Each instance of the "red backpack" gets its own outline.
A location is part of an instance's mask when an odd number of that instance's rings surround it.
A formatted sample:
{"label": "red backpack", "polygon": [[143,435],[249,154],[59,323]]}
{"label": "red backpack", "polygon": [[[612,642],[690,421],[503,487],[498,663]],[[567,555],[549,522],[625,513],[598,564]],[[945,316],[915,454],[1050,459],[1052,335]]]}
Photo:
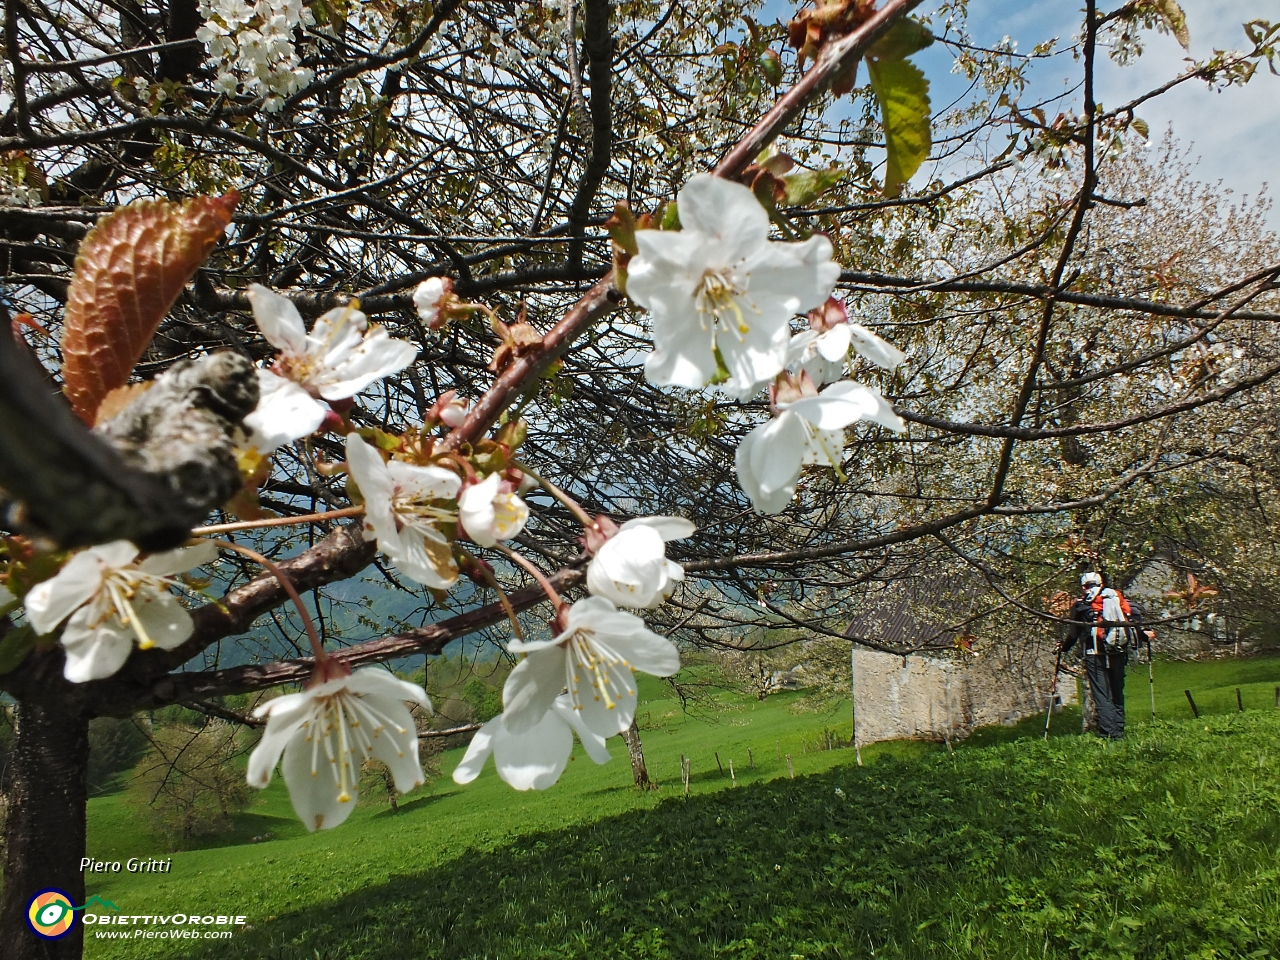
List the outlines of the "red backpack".
{"label": "red backpack", "polygon": [[[1095,619],[1111,621],[1122,620],[1127,622],[1132,615],[1132,607],[1119,591],[1104,587],[1094,599],[1091,604]],[[1092,628],[1093,651],[1105,650],[1107,654],[1119,654],[1127,651],[1133,628],[1117,626],[1096,626]],[[1104,616],[1103,611],[1109,594],[1118,602],[1119,611],[1122,615],[1117,617],[1113,608],[1112,616]]]}

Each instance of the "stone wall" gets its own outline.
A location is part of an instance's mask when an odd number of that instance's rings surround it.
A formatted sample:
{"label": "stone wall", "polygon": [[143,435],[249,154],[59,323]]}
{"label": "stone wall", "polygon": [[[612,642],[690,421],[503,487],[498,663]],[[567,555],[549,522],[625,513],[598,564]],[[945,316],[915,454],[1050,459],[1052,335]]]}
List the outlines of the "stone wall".
{"label": "stone wall", "polygon": [[[1010,724],[1032,714],[1043,714],[1048,704],[1054,660],[1053,645],[1047,643],[1015,649],[1000,645],[977,657],[963,653],[945,657],[902,657],[856,647],[852,655],[853,673],[855,741],[858,745],[886,740],[909,738],[962,740],[977,727],[1003,723]],[[1078,700],[1074,675],[1061,673],[1058,689],[1060,703],[1074,703]]]}

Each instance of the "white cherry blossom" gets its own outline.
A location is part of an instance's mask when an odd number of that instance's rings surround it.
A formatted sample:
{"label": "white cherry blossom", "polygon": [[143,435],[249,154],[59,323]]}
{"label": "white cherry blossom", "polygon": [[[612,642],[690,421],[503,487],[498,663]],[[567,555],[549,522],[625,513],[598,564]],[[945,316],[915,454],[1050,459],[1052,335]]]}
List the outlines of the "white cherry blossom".
{"label": "white cherry blossom", "polygon": [[837,381],[844,375],[845,363],[850,346],[859,354],[877,366],[892,370],[906,358],[902,352],[866,328],[849,320],[846,304],[834,297],[829,297],[823,305],[809,312],[810,329],[792,337],[786,366],[795,373],[806,372],[817,386]]}
{"label": "white cherry blossom", "polygon": [[673,642],[650,631],[639,617],[619,610],[605,597],[591,596],[576,602],[561,613],[561,633],[546,641],[510,641],[509,651],[528,654],[510,674],[504,687],[505,723],[510,733],[524,734],[541,720],[563,690],[567,689],[570,703],[589,730],[604,738],[628,729],[634,717],[637,698],[633,670],[666,677],[678,671],[681,659]]}
{"label": "white cherry blossom", "polygon": [[513,490],[513,484],[505,483],[500,473],[493,473],[481,481],[467,486],[458,498],[458,515],[462,528],[473,541],[483,547],[493,547],[498,541],[512,539],[523,530],[529,517],[528,507]]}
{"label": "white cherry blossom", "polygon": [[628,264],[627,295],[652,313],[654,349],[646,363],[646,377],[655,384],[700,388],[716,379],[718,352],[730,377],[722,388],[733,395],[748,396],[783,369],[787,361],[790,317],[824,303],[839,276],[829,240],[819,235],[797,244],[769,241],[769,217],[747,187],[708,175],[691,178],[677,196],[682,231],[639,230],[635,236],[640,253]]}
{"label": "white cherry blossom", "polygon": [[453,290],[452,280],[448,278],[431,277],[418,284],[413,295],[413,302],[420,318],[432,331],[444,324],[440,313],[443,302]]}
{"label": "white cherry blossom", "polygon": [[283,753],[282,771],[295,812],[310,831],[335,827],[342,823],[356,805],[361,766],[368,759],[378,759],[390,769],[397,790],[405,794],[423,783],[415,723],[404,701],[414,702],[431,711],[431,705],[423,689],[376,667],[368,667],[318,683],[304,692],[281,696],[256,709],[255,716],[268,718],[262,738],[250,757],[246,776],[251,787],[265,788]]}
{"label": "white cherry blossom", "polygon": [[259,401],[254,411],[244,418],[244,434],[240,446],[254,449],[262,456],[268,455],[280,446],[311,435],[319,429],[329,410],[328,405],[317,401],[300,385],[263,369],[258,369]]}
{"label": "white cherry blossom", "polygon": [[845,444],[844,428],[860,420],[870,421],[897,431],[904,429],[903,423],[883,396],[872,388],[846,381],[830,385],[818,394],[775,403],[779,413],[768,422],[752,430],[738,447],[735,460],[739,483],[759,513],[777,514],[793,499],[802,467],[808,463],[839,468]]}
{"label": "white cherry blossom", "polygon": [[111,677],[125,664],[136,642],[139,649],[174,649],[191,636],[193,625],[189,612],[169,590],[178,585],[173,576],[212,561],[218,553],[212,542],[156,554],[138,561],[139,549],[127,541],[117,541],[88,549],[74,556],[55,576],[34,586],[23,601],[27,618],[37,634],[47,634],[66,621],[59,640],[65,650],[64,677],[77,683]]}
{"label": "white cherry blossom", "polygon": [[458,518],[456,502],[462,480],[450,470],[435,466],[420,466],[393,460],[388,462],[356,433],[347,436],[347,461],[350,473],[365,500],[364,535],[366,540],[377,540],[378,546],[406,576],[430,588],[447,589],[456,582],[458,572],[449,541],[439,527],[456,523]]}
{"label": "white cherry blossom", "polygon": [[298,383],[317,399],[336,401],[351,398],[375,381],[407,367],[417,355],[418,348],[411,343],[390,338],[384,327],[369,324],[365,315],[353,304],[328,311],[316,321],[309,335],[301,316],[292,301],[258,284],[250,286],[248,296],[257,324],[264,337],[281,352],[270,371],[276,375]]}
{"label": "white cherry blossom", "polygon": [[544,790],[556,783],[563,772],[572,751],[573,735],[577,734],[590,758],[597,764],[605,764],[610,758],[604,737],[591,731],[574,710],[569,696],[562,694],[554,700],[549,710],[531,727],[519,734],[511,732],[501,714],[484,724],[472,740],[463,759],[451,774],[456,783],[465,784],[474,781],[492,754],[499,777],[516,790]]}
{"label": "white cherry blossom", "polygon": [[658,516],[636,518],[625,523],[597,549],[587,571],[587,587],[591,594],[605,598],[618,607],[655,608],[672,594],[677,583],[684,579],[683,567],[665,557],[665,542],[691,536],[697,528],[689,521],[681,517]]}

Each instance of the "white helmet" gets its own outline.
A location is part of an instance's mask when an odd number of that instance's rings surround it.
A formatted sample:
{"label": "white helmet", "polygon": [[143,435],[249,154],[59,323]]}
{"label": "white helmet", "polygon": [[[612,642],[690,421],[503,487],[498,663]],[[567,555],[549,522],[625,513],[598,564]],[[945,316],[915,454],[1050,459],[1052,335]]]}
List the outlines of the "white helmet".
{"label": "white helmet", "polygon": [[1100,574],[1096,572],[1090,571],[1083,574],[1080,579],[1081,588],[1087,588],[1091,585],[1102,586],[1102,578]]}

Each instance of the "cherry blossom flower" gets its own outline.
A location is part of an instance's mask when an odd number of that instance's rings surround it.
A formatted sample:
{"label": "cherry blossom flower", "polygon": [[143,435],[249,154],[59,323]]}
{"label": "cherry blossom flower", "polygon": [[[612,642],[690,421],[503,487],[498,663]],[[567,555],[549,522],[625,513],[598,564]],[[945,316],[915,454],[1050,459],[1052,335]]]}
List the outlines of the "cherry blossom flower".
{"label": "cherry blossom flower", "polygon": [[619,610],[606,598],[592,595],[567,607],[560,615],[561,633],[546,641],[510,641],[509,651],[528,654],[510,674],[504,687],[505,725],[510,732],[523,735],[541,720],[565,687],[571,704],[589,730],[604,738],[626,730],[634,719],[636,698],[633,670],[667,677],[679,670],[680,658],[674,643],[650,631],[639,617]]}
{"label": "cherry blossom flower", "polygon": [[136,642],[139,649],[174,649],[190,637],[194,627],[189,613],[168,588],[180,586],[172,577],[214,560],[218,552],[212,542],[156,554],[138,561],[139,548],[124,540],[89,548],[73,557],[55,576],[34,586],[23,601],[28,621],[38,634],[50,634],[62,621],[67,621],[59,640],[66,652],[64,675],[71,682],[79,683],[111,677],[125,664]]}
{"label": "cherry blossom flower", "polygon": [[605,764],[610,758],[604,737],[591,731],[574,709],[570,697],[563,693],[553,701],[550,709],[532,726],[520,734],[512,733],[501,714],[484,724],[473,738],[463,759],[452,773],[456,783],[465,784],[475,780],[491,754],[500,778],[517,790],[544,790],[556,783],[563,772],[572,752],[573,736],[576,732],[589,757],[597,764]]}
{"label": "cherry blossom flower", "polygon": [[364,535],[366,540],[377,540],[378,546],[406,576],[432,589],[447,589],[456,582],[458,571],[449,540],[440,527],[456,524],[458,517],[455,500],[461,486],[461,479],[451,471],[437,466],[420,466],[393,460],[388,462],[356,433],[347,436],[347,461],[350,473],[365,500]]}
{"label": "cherry blossom flower", "polygon": [[493,547],[498,541],[511,539],[522,531],[529,517],[528,507],[514,491],[514,484],[504,481],[500,473],[494,472],[480,482],[467,486],[458,498],[458,515],[462,528],[473,541],[483,547]]}
{"label": "cherry blossom flower", "polygon": [[676,584],[684,579],[682,566],[665,558],[665,542],[691,536],[697,528],[689,521],[681,517],[659,516],[637,518],[626,522],[596,549],[587,572],[587,587],[591,594],[605,598],[618,607],[654,608],[670,596]]}
{"label": "cherry blossom flower", "polygon": [[329,412],[328,405],[317,401],[301,385],[273,374],[266,370],[258,369],[259,401],[256,407],[243,421],[245,435],[240,443],[240,447],[251,448],[266,457],[279,447],[315,433],[324,421]]}
{"label": "cherry blossom flower", "polygon": [[410,343],[389,338],[381,326],[369,326],[365,315],[351,306],[331,310],[319,319],[308,336],[301,315],[291,301],[255,283],[248,294],[258,326],[267,340],[282,352],[270,369],[258,369],[260,399],[257,408],[244,419],[244,435],[239,446],[265,457],[280,446],[315,433],[327,419],[337,421],[329,402],[347,400],[376,380],[402,369],[413,361],[418,349]]}
{"label": "cherry blossom flower", "polygon": [[416,702],[430,712],[431,704],[422,687],[400,680],[386,670],[368,667],[312,685],[305,692],[281,696],[256,709],[255,717],[268,717],[263,737],[248,759],[247,780],[252,787],[265,788],[283,753],[282,771],[295,812],[311,832],[340,825],[355,807],[361,766],[368,759],[378,759],[390,769],[397,791],[405,794],[423,783],[415,723],[404,701]]}
{"label": "cherry blossom flower", "polygon": [[354,304],[330,310],[318,319],[309,334],[293,301],[254,283],[248,293],[256,322],[264,337],[281,352],[270,370],[273,375],[298,383],[317,400],[336,401],[351,398],[375,381],[407,367],[417,355],[418,348],[411,343],[390,338],[383,327],[369,324],[366,317]]}
{"label": "cherry blossom flower", "polygon": [[444,324],[441,307],[453,290],[453,284],[451,278],[431,277],[418,284],[413,295],[413,302],[419,316],[429,329],[434,331]]}
{"label": "cherry blossom flower", "polygon": [[846,357],[850,346],[859,354],[877,366],[892,370],[906,358],[902,352],[861,325],[849,321],[846,304],[832,296],[823,305],[809,312],[810,329],[793,337],[789,349],[787,367],[797,373],[806,372],[818,386],[838,380],[844,375]]}
{"label": "cherry blossom flower", "polygon": [[847,381],[832,384],[817,394],[807,377],[802,375],[801,382],[808,388],[775,400],[776,417],[748,433],[738,448],[735,459],[739,482],[758,512],[771,515],[782,511],[793,498],[802,467],[808,463],[839,468],[845,444],[844,428],[860,420],[872,421],[893,430],[904,430],[903,423],[883,396],[872,388]]}
{"label": "cherry blossom flower", "polygon": [[768,215],[748,188],[708,174],[692,178],[677,196],[682,231],[641,230],[635,234],[640,253],[628,265],[627,295],[652,313],[654,348],[646,363],[646,377],[655,384],[700,388],[716,379],[720,359],[729,376],[723,389],[738,396],[748,396],[784,368],[787,361],[790,317],[823,303],[839,277],[839,268],[832,260],[832,246],[825,237],[815,236],[801,243],[770,242]]}

